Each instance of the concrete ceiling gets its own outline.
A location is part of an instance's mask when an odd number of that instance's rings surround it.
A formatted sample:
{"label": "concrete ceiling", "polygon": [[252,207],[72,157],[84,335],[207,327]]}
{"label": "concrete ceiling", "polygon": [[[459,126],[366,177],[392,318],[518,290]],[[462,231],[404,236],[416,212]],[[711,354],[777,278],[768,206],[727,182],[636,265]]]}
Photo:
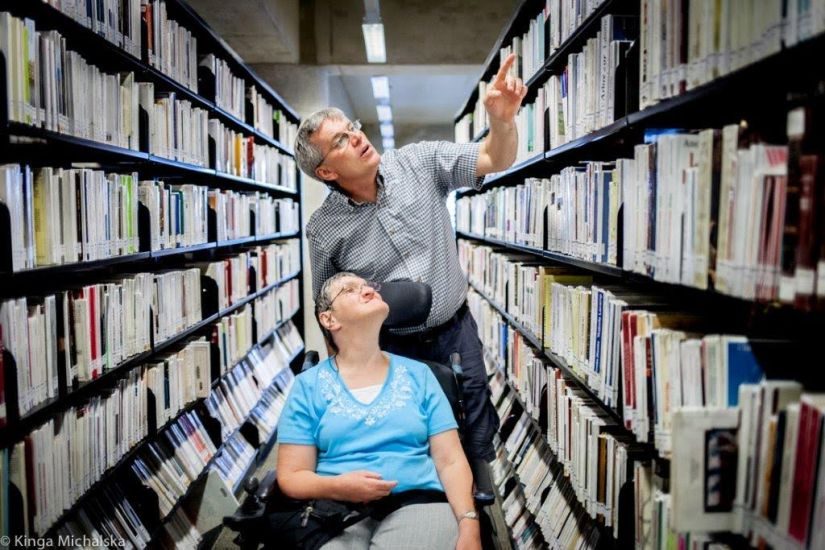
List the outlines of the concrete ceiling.
{"label": "concrete ceiling", "polygon": [[391,98],[394,120],[397,124],[452,125],[453,116],[467,98],[495,41],[520,0],[386,0],[379,2],[385,30],[388,64],[367,64],[361,25],[364,15],[364,0],[189,0],[191,4],[240,55],[264,75],[271,72],[257,66],[291,64],[328,67],[331,85],[340,87],[343,94],[349,98],[354,115],[366,122],[376,122],[377,116],[369,76],[386,75],[390,78]]}

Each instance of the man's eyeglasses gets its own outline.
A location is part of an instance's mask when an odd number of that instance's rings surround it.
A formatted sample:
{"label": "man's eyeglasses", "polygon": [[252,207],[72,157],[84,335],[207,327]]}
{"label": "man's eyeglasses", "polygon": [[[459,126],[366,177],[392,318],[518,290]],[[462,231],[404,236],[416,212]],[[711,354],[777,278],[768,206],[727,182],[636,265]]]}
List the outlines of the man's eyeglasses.
{"label": "man's eyeglasses", "polygon": [[376,292],[380,291],[381,285],[379,282],[371,281],[366,281],[361,284],[353,284],[346,286],[339,291],[329,302],[328,309],[331,309],[334,302],[337,298],[343,294],[351,294],[356,293],[360,295],[363,291],[365,286],[371,288]]}
{"label": "man's eyeglasses", "polygon": [[346,131],[339,133],[337,137],[332,142],[330,150],[325,154],[316,166],[316,170],[334,150],[344,150],[349,142],[352,136],[360,132],[362,125],[358,119],[349,123]]}

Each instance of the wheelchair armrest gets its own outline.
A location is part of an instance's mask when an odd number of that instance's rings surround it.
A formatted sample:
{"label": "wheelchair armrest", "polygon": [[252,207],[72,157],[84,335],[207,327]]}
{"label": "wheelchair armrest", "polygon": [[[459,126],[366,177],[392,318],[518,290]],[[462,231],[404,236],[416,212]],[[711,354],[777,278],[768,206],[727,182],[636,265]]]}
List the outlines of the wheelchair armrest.
{"label": "wheelchair armrest", "polygon": [[265,502],[277,489],[277,480],[276,471],[273,469],[265,475],[263,479],[260,482],[257,490],[256,495],[260,500]]}

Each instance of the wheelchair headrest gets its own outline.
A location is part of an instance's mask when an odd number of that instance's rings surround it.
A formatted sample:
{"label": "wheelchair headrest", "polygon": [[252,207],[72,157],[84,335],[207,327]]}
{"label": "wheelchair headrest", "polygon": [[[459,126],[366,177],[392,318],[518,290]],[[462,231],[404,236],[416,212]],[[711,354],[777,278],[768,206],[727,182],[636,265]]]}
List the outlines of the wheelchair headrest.
{"label": "wheelchair headrest", "polygon": [[432,289],[428,284],[408,280],[401,280],[381,283],[380,295],[389,306],[389,314],[384,323],[385,328],[400,328],[417,326],[423,324],[429,316],[432,303]]}

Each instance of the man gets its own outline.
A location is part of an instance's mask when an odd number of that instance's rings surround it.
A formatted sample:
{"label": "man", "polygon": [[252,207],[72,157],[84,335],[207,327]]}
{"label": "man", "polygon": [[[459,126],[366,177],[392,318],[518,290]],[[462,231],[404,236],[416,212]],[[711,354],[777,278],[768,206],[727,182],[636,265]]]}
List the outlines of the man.
{"label": "man", "polygon": [[498,418],[492,406],[476,324],[466,306],[467,282],[458,262],[455,240],[445,199],[452,189],[481,186],[483,175],[507,169],[515,159],[518,139],[514,118],[527,91],[521,80],[506,75],[516,56],[509,55],[494,78],[484,101],[490,120],[490,132],[482,144],[457,144],[446,142],[421,142],[379,155],[359,128],[360,124],[348,121],[339,109],[324,109],[313,114],[300,125],[295,144],[296,158],[301,171],[324,182],[333,189],[307,225],[314,295],[318,294],[324,281],[339,271],[350,271],[366,279],[381,281],[411,279],[429,284],[433,292],[433,305],[426,325],[386,336],[381,348],[396,354],[448,364],[451,352],[460,353],[465,376],[464,388],[467,432],[463,443],[476,479],[477,497],[490,498],[489,479],[483,478],[484,462],[494,459],[492,439],[498,427]]}

